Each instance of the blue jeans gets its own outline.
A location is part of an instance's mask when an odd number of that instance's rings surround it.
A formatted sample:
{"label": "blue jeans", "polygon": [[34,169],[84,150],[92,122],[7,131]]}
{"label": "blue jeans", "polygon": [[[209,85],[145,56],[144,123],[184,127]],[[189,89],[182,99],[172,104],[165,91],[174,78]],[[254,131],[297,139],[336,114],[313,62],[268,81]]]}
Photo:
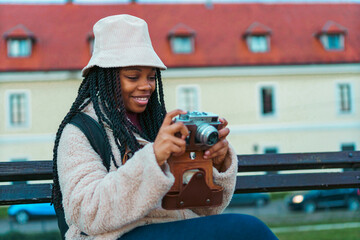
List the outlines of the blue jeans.
{"label": "blue jeans", "polygon": [[170,240],[200,240],[204,239],[209,240],[231,240],[235,239],[240,240],[276,240],[278,239],[264,223],[257,218],[249,215],[241,214],[222,214],[218,215],[215,215],[165,223],[147,225],[136,228],[122,236],[119,240],[145,240],[149,239],[154,240],[154,239],[159,240],[163,239]]}

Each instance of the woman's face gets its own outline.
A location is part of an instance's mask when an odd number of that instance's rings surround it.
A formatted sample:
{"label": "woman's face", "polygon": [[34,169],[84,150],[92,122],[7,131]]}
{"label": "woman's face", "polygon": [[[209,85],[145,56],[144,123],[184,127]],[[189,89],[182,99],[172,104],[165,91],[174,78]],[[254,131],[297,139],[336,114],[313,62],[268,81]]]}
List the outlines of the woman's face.
{"label": "woman's face", "polygon": [[156,72],[155,68],[151,67],[133,66],[135,67],[125,67],[120,69],[120,78],[122,98],[126,109],[129,112],[137,113],[141,113],[145,110],[148,103],[151,95],[155,91],[156,78],[155,76]]}

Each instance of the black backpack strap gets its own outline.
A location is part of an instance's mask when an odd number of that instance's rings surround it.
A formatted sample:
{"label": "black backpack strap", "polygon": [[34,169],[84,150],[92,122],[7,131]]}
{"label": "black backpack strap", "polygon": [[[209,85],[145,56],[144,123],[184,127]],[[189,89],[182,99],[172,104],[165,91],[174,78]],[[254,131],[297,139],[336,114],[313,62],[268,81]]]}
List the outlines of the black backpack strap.
{"label": "black backpack strap", "polygon": [[69,228],[66,222],[65,218],[64,209],[62,208],[56,208],[54,207],[55,210],[58,223],[58,227],[60,232],[61,238],[63,240],[65,240],[65,235]]}
{"label": "black backpack strap", "polygon": [[[85,135],[89,141],[92,147],[100,156],[106,169],[109,171],[110,167],[110,154],[107,150],[105,142],[106,137],[104,132],[103,132],[99,123],[85,113],[79,112],[71,119],[70,123],[79,128]],[[58,222],[58,225],[62,239],[65,240],[65,234],[69,228],[65,220],[64,210],[61,206],[61,208],[55,208],[57,218]],[[87,234],[82,232],[81,235],[87,236]]]}
{"label": "black backpack strap", "polygon": [[89,141],[92,147],[100,156],[106,169],[109,171],[110,167],[110,154],[107,150],[106,144],[105,143],[105,139],[106,137],[104,133],[101,128],[100,124],[91,117],[85,113],[79,112],[74,116],[70,122],[70,124],[72,124],[80,129],[85,135]]}

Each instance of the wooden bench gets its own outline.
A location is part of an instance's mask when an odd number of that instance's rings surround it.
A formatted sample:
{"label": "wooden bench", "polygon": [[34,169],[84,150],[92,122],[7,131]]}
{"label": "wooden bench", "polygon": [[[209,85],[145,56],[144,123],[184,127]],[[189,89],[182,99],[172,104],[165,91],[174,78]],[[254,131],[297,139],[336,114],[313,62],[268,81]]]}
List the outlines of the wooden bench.
{"label": "wooden bench", "polygon": [[[347,151],[345,152],[305,153],[285,154],[245,155],[238,155],[239,162],[238,167],[238,174],[235,193],[258,192],[269,192],[320,189],[347,188],[360,188],[360,151]],[[52,161],[27,161],[25,162],[0,162],[0,182],[8,182],[38,180],[52,180]],[[50,202],[51,198],[51,183],[39,183],[35,184],[22,184],[0,185],[0,205],[8,205],[24,203],[37,203]],[[333,170],[335,169],[346,169],[343,171],[321,172],[325,170]],[[288,172],[293,170],[301,171],[303,172]]]}

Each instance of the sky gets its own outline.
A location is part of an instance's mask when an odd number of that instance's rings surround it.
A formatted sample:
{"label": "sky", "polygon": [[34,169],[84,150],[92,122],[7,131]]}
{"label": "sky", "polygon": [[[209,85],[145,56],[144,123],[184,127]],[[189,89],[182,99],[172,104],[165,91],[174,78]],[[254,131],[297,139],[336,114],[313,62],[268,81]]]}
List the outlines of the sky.
{"label": "sky", "polygon": [[[275,2],[279,3],[284,2],[292,2],[296,3],[301,2],[309,2],[316,3],[314,2],[329,3],[340,3],[351,2],[360,3],[360,0],[137,0],[137,2],[142,3],[203,3],[207,1],[210,1],[214,3],[224,3],[235,2],[239,3],[244,2],[242,3],[253,2],[273,3]],[[61,4],[67,1],[65,0],[0,0],[0,3],[50,3]],[[126,3],[131,0],[73,0],[74,3],[84,4],[87,3]]]}

